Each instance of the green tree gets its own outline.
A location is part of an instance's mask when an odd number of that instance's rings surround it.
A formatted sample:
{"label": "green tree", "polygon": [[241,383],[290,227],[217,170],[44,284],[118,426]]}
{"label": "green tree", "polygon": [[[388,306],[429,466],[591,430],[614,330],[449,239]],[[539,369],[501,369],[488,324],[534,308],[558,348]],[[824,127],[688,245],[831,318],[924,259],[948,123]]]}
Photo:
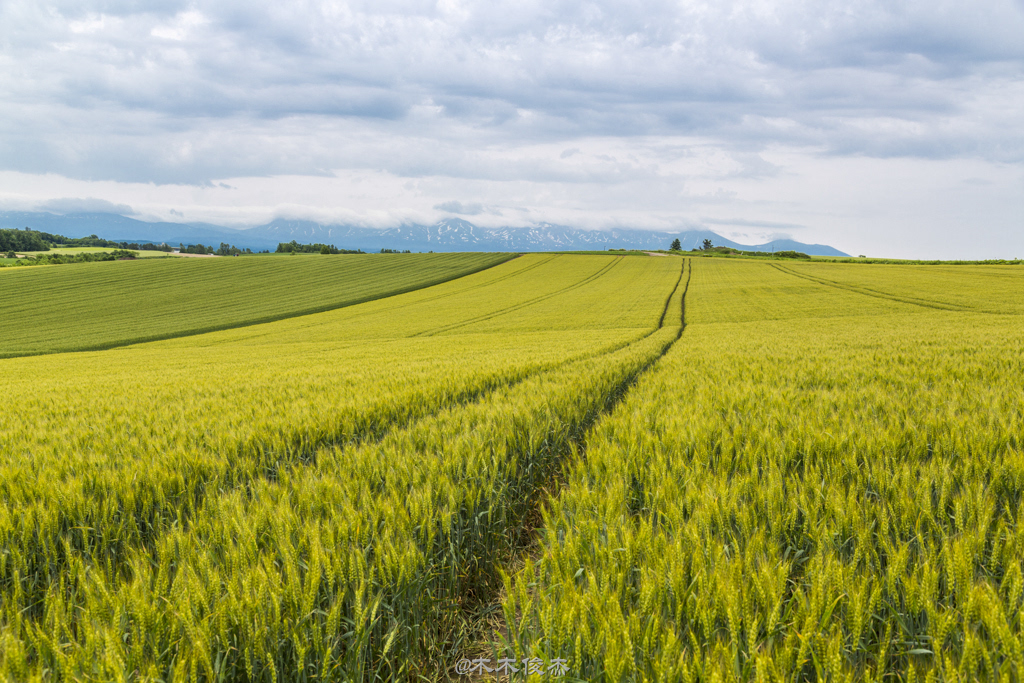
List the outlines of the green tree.
{"label": "green tree", "polygon": [[709,239],[704,239],[701,248],[704,250],[711,250],[713,247],[712,241]]}
{"label": "green tree", "polygon": [[38,232],[25,228],[25,230],[4,229],[0,229],[0,252],[6,253],[8,251],[46,251],[50,250],[50,246],[41,238]]}
{"label": "green tree", "polygon": [[670,250],[675,251],[681,251],[681,241],[677,238],[672,241],[670,246]]}

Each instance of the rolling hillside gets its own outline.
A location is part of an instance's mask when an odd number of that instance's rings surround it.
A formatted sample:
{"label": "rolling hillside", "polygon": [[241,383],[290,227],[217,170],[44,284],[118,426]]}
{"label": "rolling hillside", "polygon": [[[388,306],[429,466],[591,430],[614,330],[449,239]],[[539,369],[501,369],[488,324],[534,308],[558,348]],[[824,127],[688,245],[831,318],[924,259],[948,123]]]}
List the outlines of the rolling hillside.
{"label": "rolling hillside", "polygon": [[379,254],[371,255],[298,256],[197,259],[165,259],[74,264],[62,266],[0,269],[0,304],[5,323],[0,328],[0,357],[99,349],[247,325],[339,308],[426,287],[474,273],[515,257],[511,254]]}
{"label": "rolling hillside", "polygon": [[[715,258],[528,254],[443,283],[319,313],[105,350],[0,360],[5,396],[0,416],[0,680],[159,681],[338,681],[565,680],[640,683],[647,681],[1016,681],[1024,667],[1024,441],[1024,328],[1019,265],[867,265]],[[383,269],[351,276],[350,288],[366,290]],[[82,298],[79,312],[97,311],[104,302]],[[306,292],[332,292],[328,276]]]}

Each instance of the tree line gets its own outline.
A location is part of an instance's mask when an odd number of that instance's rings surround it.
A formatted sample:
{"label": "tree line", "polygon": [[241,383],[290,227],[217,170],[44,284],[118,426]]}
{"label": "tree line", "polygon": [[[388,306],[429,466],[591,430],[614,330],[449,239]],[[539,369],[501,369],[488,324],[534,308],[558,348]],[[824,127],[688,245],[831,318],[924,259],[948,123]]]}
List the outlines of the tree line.
{"label": "tree line", "polygon": [[340,249],[334,246],[320,243],[308,244],[300,244],[293,240],[287,243],[279,243],[275,253],[308,253],[331,254],[359,254],[366,253],[361,250],[356,250]]}
{"label": "tree line", "polygon": [[101,238],[94,234],[87,237],[77,238],[70,238],[62,235],[33,230],[27,227],[22,230],[12,229],[0,229],[0,252],[27,252],[50,251],[54,246],[75,247],[93,247],[140,251],[154,251],[169,252],[173,249],[165,244],[140,243],[108,240]]}
{"label": "tree line", "polygon": [[250,255],[254,253],[250,248],[242,249],[227,243],[221,242],[219,247],[215,250],[213,246],[206,246],[202,244],[188,245],[180,244],[179,252],[185,254],[215,255],[224,256],[229,256]]}
{"label": "tree line", "polygon": [[4,252],[25,251],[49,251],[50,245],[40,237],[40,233],[26,229],[23,230],[0,229],[0,251]]}
{"label": "tree line", "polygon": [[84,252],[72,254],[42,254],[18,259],[8,267],[20,267],[42,265],[52,265],[76,263],[133,259],[138,255],[138,251],[116,249],[110,252]]}
{"label": "tree line", "polygon": [[[811,257],[805,253],[789,250],[769,252],[757,251],[747,251],[726,247],[715,247],[710,239],[705,238],[700,247],[692,249],[693,252],[702,251],[736,255],[755,256],[763,257],[770,256],[777,258],[798,259],[810,259]],[[680,241],[677,237],[670,244],[669,251],[682,251],[682,246]]]}

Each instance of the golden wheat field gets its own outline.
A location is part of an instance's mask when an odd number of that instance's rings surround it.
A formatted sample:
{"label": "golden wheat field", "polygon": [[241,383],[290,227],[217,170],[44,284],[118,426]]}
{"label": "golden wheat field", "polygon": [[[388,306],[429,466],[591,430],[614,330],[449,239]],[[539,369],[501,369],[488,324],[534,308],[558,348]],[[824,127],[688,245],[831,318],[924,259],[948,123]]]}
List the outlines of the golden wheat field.
{"label": "golden wheat field", "polygon": [[[317,312],[317,286],[273,298],[273,322],[249,324],[263,314],[253,304],[226,329],[193,335],[185,312],[170,311],[160,324],[173,338],[100,350],[28,356],[0,345],[3,399],[0,408],[0,679],[14,681],[919,681],[1020,680],[1024,675],[1024,323],[1024,271],[1015,266],[849,264],[708,258],[538,254],[421,262],[416,277],[362,270],[336,274],[319,264],[333,308]],[[32,338],[30,350],[76,348],[71,324]],[[53,266],[44,277],[52,287],[68,266]],[[259,282],[259,267],[245,266],[248,282]],[[350,287],[374,300],[345,299]],[[171,261],[160,275],[174,287]]]}

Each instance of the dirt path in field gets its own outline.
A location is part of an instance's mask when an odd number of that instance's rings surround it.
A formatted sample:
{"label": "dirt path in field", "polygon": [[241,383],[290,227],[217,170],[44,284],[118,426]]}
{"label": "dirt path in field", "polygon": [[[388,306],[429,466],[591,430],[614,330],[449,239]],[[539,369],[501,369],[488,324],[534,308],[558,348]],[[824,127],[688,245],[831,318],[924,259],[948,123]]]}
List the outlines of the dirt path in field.
{"label": "dirt path in field", "polygon": [[[509,635],[503,612],[504,590],[486,599],[467,606],[470,636],[470,646],[459,655],[460,660],[440,663],[448,666],[447,679],[455,681],[512,681],[507,675],[500,676],[495,673],[462,673],[468,662],[479,659],[488,660],[492,666],[505,654],[504,645],[509,643]],[[561,471],[552,476],[550,485],[537,493],[533,511],[520,528],[508,530],[519,538],[519,547],[504,565],[504,569],[512,578],[523,569],[529,560],[540,560],[545,508],[549,507],[549,502],[559,495],[565,484]],[[632,377],[626,379],[602,412],[595,417],[583,434],[588,433],[601,419],[612,413],[633,387],[672,347],[682,336],[685,325],[685,305],[692,272],[691,259],[685,259],[679,279],[666,301],[657,329],[663,329],[672,300],[681,284],[683,289],[679,312],[680,320],[679,334],[658,356]],[[586,435],[574,443],[573,453],[565,453],[567,457],[574,454],[577,459],[586,458]],[[655,252],[652,256],[666,256]]]}
{"label": "dirt path in field", "polygon": [[667,255],[665,254],[654,252],[643,252],[645,253],[649,256],[660,257],[667,257]]}

